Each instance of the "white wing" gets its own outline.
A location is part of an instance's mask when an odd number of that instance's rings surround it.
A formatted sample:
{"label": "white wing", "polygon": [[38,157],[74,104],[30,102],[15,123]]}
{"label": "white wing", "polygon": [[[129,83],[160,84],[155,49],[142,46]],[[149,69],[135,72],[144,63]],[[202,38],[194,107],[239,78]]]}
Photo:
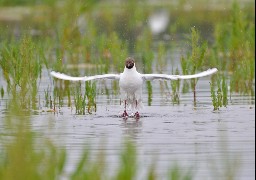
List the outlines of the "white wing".
{"label": "white wing", "polygon": [[157,79],[162,80],[177,80],[178,78],[177,79],[176,75],[159,74],[141,74],[142,78],[145,80],[153,80]]}
{"label": "white wing", "polygon": [[120,74],[106,74],[100,75],[90,76],[78,77],[74,77],[61,73],[52,71],[50,74],[54,77],[58,78],[59,79],[74,81],[87,81],[99,79],[118,79],[120,78]]}
{"label": "white wing", "polygon": [[161,80],[172,80],[185,79],[189,79],[202,77],[216,73],[218,71],[217,68],[211,68],[213,69],[209,69],[200,73],[192,75],[175,75],[159,74],[141,74],[143,79],[148,80],[160,79]]}

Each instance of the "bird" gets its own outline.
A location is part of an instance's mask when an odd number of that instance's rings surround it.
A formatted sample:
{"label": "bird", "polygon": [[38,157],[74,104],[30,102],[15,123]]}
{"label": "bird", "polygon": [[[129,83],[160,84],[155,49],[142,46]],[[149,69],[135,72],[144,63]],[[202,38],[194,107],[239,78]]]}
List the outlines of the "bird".
{"label": "bird", "polygon": [[196,74],[190,75],[180,75],[158,74],[144,74],[140,73],[136,70],[135,61],[133,57],[128,57],[125,61],[125,66],[123,72],[118,74],[106,74],[89,76],[77,77],[70,76],[59,72],[51,71],[51,76],[59,79],[73,81],[88,81],[102,79],[106,79],[119,80],[120,95],[120,100],[124,105],[124,111],[121,116],[124,118],[130,117],[127,112],[127,108],[131,108],[135,112],[134,117],[139,120],[140,117],[139,110],[143,108],[142,97],[142,87],[144,81],[151,81],[156,79],[161,80],[170,80],[189,79],[202,77],[210,75],[215,73],[218,71],[217,68],[211,68],[205,71]]}

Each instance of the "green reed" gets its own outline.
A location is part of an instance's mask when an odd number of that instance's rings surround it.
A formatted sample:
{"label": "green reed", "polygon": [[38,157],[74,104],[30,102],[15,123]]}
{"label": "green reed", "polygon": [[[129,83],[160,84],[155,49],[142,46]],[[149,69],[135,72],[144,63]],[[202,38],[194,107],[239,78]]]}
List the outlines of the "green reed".
{"label": "green reed", "polygon": [[221,21],[215,26],[215,30],[214,35],[216,41],[215,42],[212,49],[209,60],[212,65],[217,66],[220,70],[225,71],[231,72],[230,79],[230,88],[231,92],[236,92],[244,94],[249,94],[254,95],[255,64],[255,22],[254,24],[255,16],[251,17],[250,11],[247,11],[241,8],[238,3],[234,2],[232,5],[231,13],[227,17],[227,21]]}
{"label": "green reed", "polygon": [[85,94],[88,100],[87,104],[88,106],[88,113],[92,113],[90,112],[94,111],[96,112],[97,109],[96,108],[96,82],[86,81],[85,86]]}
{"label": "green reed", "polygon": [[83,93],[81,89],[81,84],[79,83],[80,84],[76,86],[74,94],[74,105],[75,103],[76,114],[83,115],[85,115],[85,110],[87,109],[85,109],[87,104],[86,101],[86,96],[85,92],[84,94],[81,93]]}
{"label": "green reed", "polygon": [[86,81],[85,84],[84,90],[82,90],[82,84],[80,83],[76,85],[74,92],[74,103],[76,111],[76,114],[83,115],[84,115],[87,113],[91,114],[94,110],[96,113],[96,82],[94,82]]}
{"label": "green reed", "polygon": [[[214,78],[212,78],[212,80],[210,84],[211,90],[211,94],[212,104],[214,108],[213,110],[219,110],[219,108],[223,106],[226,107],[228,103],[228,89],[226,80],[225,76],[219,77],[221,76],[217,76],[217,80]],[[216,89],[218,90],[215,90]]]}
{"label": "green reed", "polygon": [[5,97],[4,96],[4,89],[5,88],[1,87],[0,94],[1,94],[1,98]]}
{"label": "green reed", "polygon": [[[11,40],[10,42],[6,41],[1,49],[1,57],[0,66],[2,69],[4,78],[7,83],[7,91],[11,96],[11,98],[18,99],[22,108],[30,109],[31,108],[36,109],[36,100],[38,88],[38,78],[40,77],[42,69],[42,58],[38,54],[38,49],[36,45],[30,37],[23,36],[20,40]],[[20,96],[22,98],[17,98]]]}
{"label": "green reed", "polygon": [[[154,54],[152,50],[152,35],[150,31],[149,30],[145,30],[139,38],[137,39],[136,43],[136,47],[135,51],[137,55],[138,53],[138,60],[140,60],[142,61],[143,69],[143,73],[147,74],[148,73],[152,73],[152,65],[154,58]],[[153,91],[151,82],[147,80],[146,84],[148,92],[148,105],[150,106],[152,102],[152,95]]]}
{"label": "green reed", "polygon": [[[182,56],[181,59],[181,65],[183,74],[193,74],[197,73],[197,71],[201,70],[204,63],[206,51],[207,49],[207,43],[205,42],[201,42],[200,35],[198,31],[195,27],[192,27],[191,30],[190,45],[189,43],[190,48],[189,52],[187,55],[187,57]],[[190,86],[193,92],[194,96],[194,105],[196,105],[196,86],[198,79],[191,79],[190,82]],[[185,81],[183,92],[185,92],[185,89],[188,90],[187,85],[185,80],[184,83]]]}
{"label": "green reed", "polygon": [[[170,82],[172,91],[171,100],[172,98],[172,103],[175,104],[179,104],[180,102],[180,98],[179,94],[180,90],[180,80],[175,80]],[[177,68],[174,74],[178,75],[179,74],[179,70]]]}

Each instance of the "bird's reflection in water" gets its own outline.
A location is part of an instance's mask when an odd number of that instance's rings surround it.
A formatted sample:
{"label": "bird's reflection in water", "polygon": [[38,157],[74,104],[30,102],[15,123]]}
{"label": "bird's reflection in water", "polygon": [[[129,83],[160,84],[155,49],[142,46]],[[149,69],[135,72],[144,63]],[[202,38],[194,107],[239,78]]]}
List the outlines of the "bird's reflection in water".
{"label": "bird's reflection in water", "polygon": [[130,118],[126,118],[128,119],[123,119],[121,125],[120,125],[123,130],[123,133],[131,138],[136,139],[141,132],[142,132],[142,120],[140,119]]}

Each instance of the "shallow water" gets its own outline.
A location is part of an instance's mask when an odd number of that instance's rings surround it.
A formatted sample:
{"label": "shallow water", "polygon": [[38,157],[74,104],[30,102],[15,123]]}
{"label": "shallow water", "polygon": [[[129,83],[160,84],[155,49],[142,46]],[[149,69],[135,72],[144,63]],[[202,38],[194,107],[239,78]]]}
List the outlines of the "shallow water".
{"label": "shallow water", "polygon": [[[255,132],[254,105],[231,105],[218,112],[212,112],[212,107],[208,105],[196,108],[191,105],[167,106],[146,106],[142,113],[139,122],[132,117],[125,120],[117,116],[119,105],[99,105],[97,113],[85,116],[79,115],[72,115],[69,108],[62,108],[60,113],[56,115],[47,113],[34,116],[32,123],[34,130],[43,138],[48,137],[61,146],[68,150],[70,161],[67,171],[71,171],[74,168],[73,163],[79,159],[79,155],[87,143],[89,143],[94,156],[103,149],[106,154],[108,164],[112,170],[116,168],[118,161],[118,156],[122,147],[123,138],[128,136],[133,140],[137,147],[139,167],[139,176],[143,177],[143,175],[154,159],[157,159],[157,169],[160,176],[165,175],[168,168],[176,162],[183,168],[188,169],[192,168],[195,173],[195,179],[211,179],[211,174],[222,179],[222,174],[216,174],[212,167],[216,166],[224,173],[226,166],[232,166],[238,159],[239,163],[239,168],[234,170],[239,179],[253,179],[255,176]],[[226,165],[228,158],[231,162]],[[105,142],[102,146],[102,141]],[[225,168],[221,169],[222,165]]]}
{"label": "shallow water", "polygon": [[[76,115],[74,107],[72,108],[66,106],[59,108],[57,113],[51,113],[42,111],[48,109],[41,105],[40,109],[32,117],[31,124],[39,139],[49,138],[58,145],[67,149],[69,160],[66,169],[67,173],[72,171],[84,147],[89,144],[92,153],[92,158],[96,158],[98,152],[104,150],[106,156],[110,174],[114,172],[118,165],[119,155],[125,137],[129,137],[136,144],[138,156],[138,179],[144,179],[149,166],[155,161],[159,178],[166,177],[167,170],[173,165],[177,164],[185,171],[191,170],[195,179],[224,179],[224,174],[229,168],[233,168],[236,179],[255,179],[255,97],[248,96],[232,95],[228,107],[223,107],[218,111],[213,111],[210,95],[209,77],[205,77],[200,79],[197,86],[197,106],[193,106],[193,93],[180,94],[180,104],[172,105],[170,97],[167,91],[161,92],[158,80],[153,82],[153,97],[151,106],[147,106],[147,91],[145,87],[143,91],[145,106],[141,113],[141,117],[138,121],[131,117],[125,120],[119,116],[123,110],[120,106],[118,96],[109,97],[103,94],[97,95],[97,112],[85,115]],[[42,79],[40,89],[45,89],[52,84],[50,78]],[[1,116],[1,120],[5,113],[5,103],[8,99],[2,99],[0,104]],[[5,129],[4,123],[0,122],[0,130],[2,133]],[[234,163],[239,162],[237,167]]]}

